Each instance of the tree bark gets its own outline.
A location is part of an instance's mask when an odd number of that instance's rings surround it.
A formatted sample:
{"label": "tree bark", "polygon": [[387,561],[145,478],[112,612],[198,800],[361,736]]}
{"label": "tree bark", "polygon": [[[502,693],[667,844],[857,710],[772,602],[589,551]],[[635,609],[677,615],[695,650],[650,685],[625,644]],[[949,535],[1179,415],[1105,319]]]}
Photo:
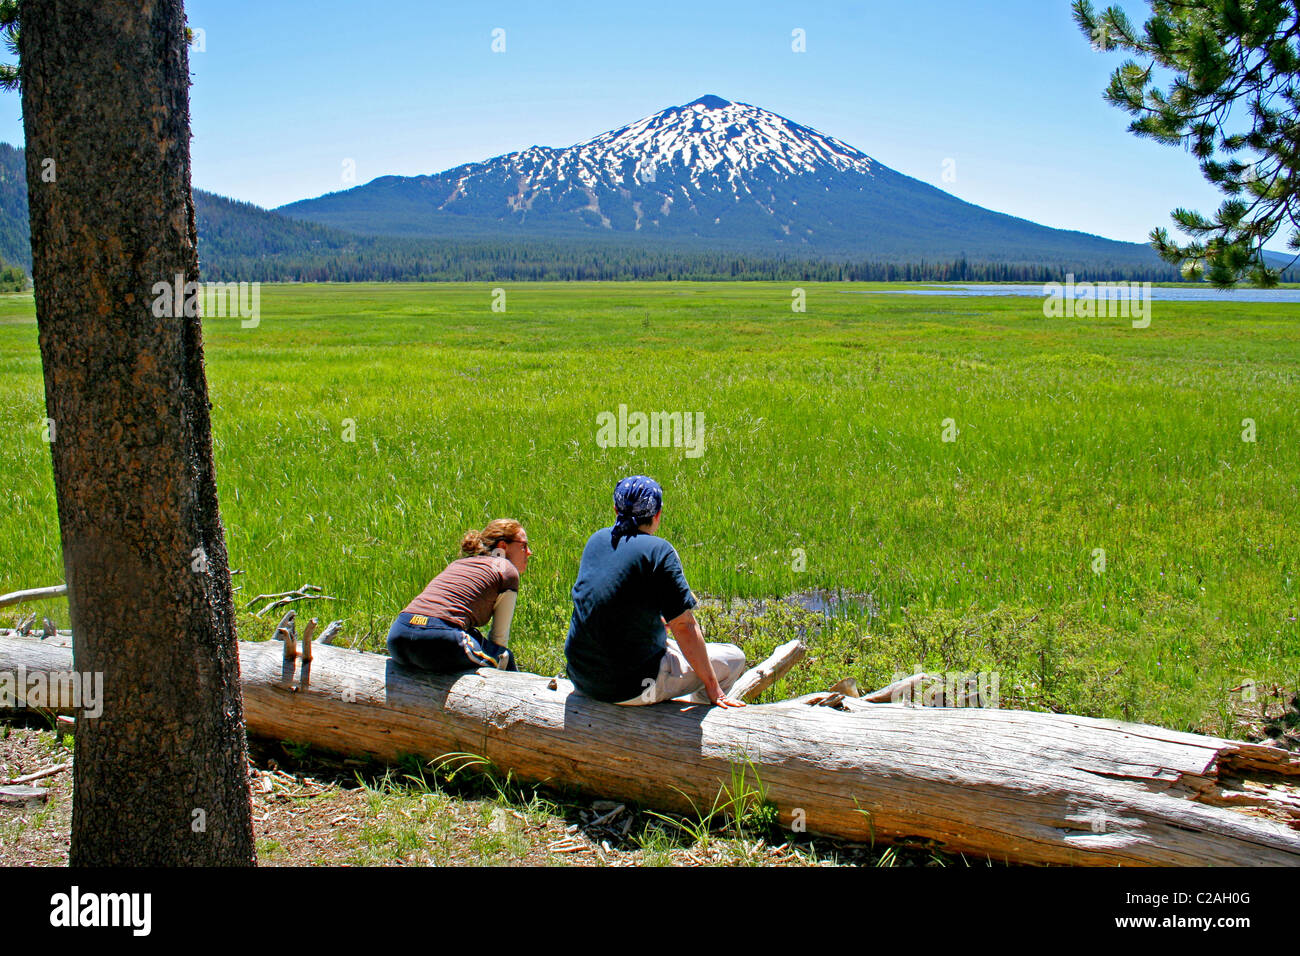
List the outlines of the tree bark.
{"label": "tree bark", "polygon": [[[649,707],[622,708],[582,697],[564,680],[486,669],[457,676],[433,676],[403,670],[384,656],[317,644],[310,666],[298,658],[286,661],[284,643],[240,643],[249,733],[392,762],[408,754],[431,759],[454,753],[478,753],[518,778],[675,812],[713,805],[721,787],[732,785],[731,764],[748,761],[785,827],[879,845],[917,837],[942,850],[1002,862],[1098,865],[1300,865],[1300,757],[1275,748],[1110,720],[997,709],[916,707],[843,699],[839,708],[811,705],[828,694],[731,710],[669,702]],[[21,663],[28,674],[57,672],[69,658],[63,637],[42,641],[0,631],[0,673]]]}
{"label": "tree bark", "polygon": [[[189,284],[199,279],[190,172],[189,74],[183,5],[179,0],[62,0],[21,3],[20,54],[34,284],[61,538],[78,672],[103,674],[103,716],[76,721],[71,865],[251,865],[255,860],[236,638],[226,548],[218,511],[200,322]],[[160,282],[172,287],[180,276],[182,303],[159,303]]]}

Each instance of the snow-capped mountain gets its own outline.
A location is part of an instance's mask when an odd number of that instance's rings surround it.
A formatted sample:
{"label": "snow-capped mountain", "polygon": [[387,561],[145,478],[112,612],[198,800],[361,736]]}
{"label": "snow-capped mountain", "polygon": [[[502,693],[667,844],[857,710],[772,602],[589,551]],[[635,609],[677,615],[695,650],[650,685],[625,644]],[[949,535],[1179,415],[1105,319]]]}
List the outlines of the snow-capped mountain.
{"label": "snow-capped mountain", "polygon": [[632,231],[659,226],[670,216],[702,215],[701,208],[722,197],[755,203],[770,215],[776,215],[776,181],[827,173],[871,173],[873,160],[854,148],[760,108],[708,95],[684,106],[669,109],[562,150],[537,146],[430,178],[430,187],[440,180],[453,180],[451,191],[437,207],[440,212],[478,205],[478,200],[499,204],[502,177],[515,180],[505,199],[506,207],[522,221],[567,210],[583,222],[611,229],[624,227],[630,210]]}
{"label": "snow-capped mountain", "polygon": [[663,239],[772,253],[829,254],[913,260],[965,256],[997,261],[1073,262],[1100,257],[1152,264],[1156,256],[1146,247],[1052,229],[977,207],[886,167],[857,148],[759,107],[707,95],[566,148],[537,146],[427,176],[382,177],[352,189],[279,207],[284,215],[358,232],[429,237],[616,236]]}
{"label": "snow-capped mountain", "polygon": [[[673,107],[566,149],[548,151],[537,157],[542,162],[528,173],[530,185],[546,189],[548,179],[574,179],[589,187],[627,187],[657,182],[663,170],[684,176],[695,188],[708,188],[724,181],[735,193],[746,188],[746,176],[771,171],[788,176],[816,172],[821,169],[870,173],[873,160],[857,149],[756,106],[729,102],[711,94],[681,107]],[[523,163],[531,163],[531,152],[519,155]]]}

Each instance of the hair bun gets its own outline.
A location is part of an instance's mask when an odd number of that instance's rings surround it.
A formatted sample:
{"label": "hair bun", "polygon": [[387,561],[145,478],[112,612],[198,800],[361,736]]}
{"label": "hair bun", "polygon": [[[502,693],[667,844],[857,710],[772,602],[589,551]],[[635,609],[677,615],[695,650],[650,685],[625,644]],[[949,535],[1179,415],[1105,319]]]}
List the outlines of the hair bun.
{"label": "hair bun", "polygon": [[470,529],[465,535],[461,542],[460,549],[463,554],[469,556],[480,555],[487,552],[482,540],[481,531]]}
{"label": "hair bun", "polygon": [[511,519],[494,519],[482,531],[470,529],[463,538],[460,546],[462,553],[467,556],[486,556],[496,547],[501,547],[505,541],[516,540],[523,528],[518,521]]}

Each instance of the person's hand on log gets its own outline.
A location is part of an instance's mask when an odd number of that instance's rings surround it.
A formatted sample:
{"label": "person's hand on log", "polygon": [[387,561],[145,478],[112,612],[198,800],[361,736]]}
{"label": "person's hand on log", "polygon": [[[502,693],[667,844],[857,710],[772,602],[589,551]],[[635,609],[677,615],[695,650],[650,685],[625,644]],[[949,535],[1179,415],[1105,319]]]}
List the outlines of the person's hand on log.
{"label": "person's hand on log", "polygon": [[732,698],[726,695],[719,687],[715,685],[714,691],[709,693],[709,698],[714,706],[724,707],[743,707],[747,705],[744,701]]}
{"label": "person's hand on log", "polygon": [[713,667],[703,633],[692,612],[688,610],[667,624],[669,629],[692,670],[702,685],[703,694],[714,706],[729,707],[745,706],[744,702],[727,696],[722,689]]}

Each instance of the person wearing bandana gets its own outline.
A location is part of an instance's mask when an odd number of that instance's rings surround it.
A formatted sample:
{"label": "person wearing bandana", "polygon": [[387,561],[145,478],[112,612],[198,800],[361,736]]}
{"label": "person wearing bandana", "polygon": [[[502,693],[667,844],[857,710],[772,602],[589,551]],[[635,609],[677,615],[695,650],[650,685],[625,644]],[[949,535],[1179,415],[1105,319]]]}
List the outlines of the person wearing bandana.
{"label": "person wearing bandana", "polygon": [[744,706],[743,702],[727,697],[726,692],[745,670],[745,653],[733,644],[707,644],[691,610],[698,604],[687,583],[677,551],[658,534],[662,512],[662,488],[648,476],[631,476],[619,482],[614,492],[615,524],[592,535],[584,549],[572,594],[573,611],[565,647],[568,676],[580,692],[598,700],[627,706],[651,704],[680,697],[724,707]]}

